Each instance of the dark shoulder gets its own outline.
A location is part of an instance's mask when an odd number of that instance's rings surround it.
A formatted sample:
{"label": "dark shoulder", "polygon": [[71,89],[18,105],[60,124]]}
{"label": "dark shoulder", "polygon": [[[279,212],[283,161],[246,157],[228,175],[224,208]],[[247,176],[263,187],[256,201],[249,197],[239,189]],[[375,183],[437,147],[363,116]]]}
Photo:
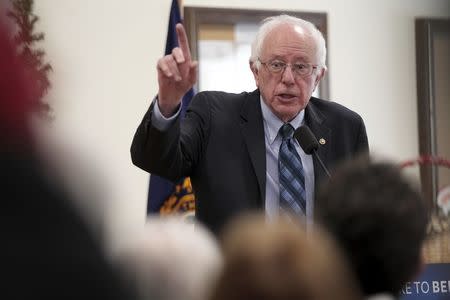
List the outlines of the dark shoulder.
{"label": "dark shoulder", "polygon": [[320,99],[319,98],[311,97],[310,101],[308,105],[310,107],[306,110],[311,114],[312,114],[316,117],[320,118],[324,118],[329,121],[339,120],[341,121],[346,120],[359,122],[363,121],[360,115],[354,111],[342,105],[332,101]]}
{"label": "dark shoulder", "polygon": [[192,101],[191,107],[208,107],[212,110],[236,110],[240,111],[243,105],[248,101],[259,101],[259,91],[236,93],[231,93],[220,91],[202,91],[195,95]]}
{"label": "dark shoulder", "polygon": [[220,102],[224,102],[224,100],[231,102],[241,101],[249,96],[250,96],[256,92],[254,92],[230,93],[222,91],[203,91],[197,93],[194,98],[199,98],[203,100],[203,101],[216,102],[216,101]]}

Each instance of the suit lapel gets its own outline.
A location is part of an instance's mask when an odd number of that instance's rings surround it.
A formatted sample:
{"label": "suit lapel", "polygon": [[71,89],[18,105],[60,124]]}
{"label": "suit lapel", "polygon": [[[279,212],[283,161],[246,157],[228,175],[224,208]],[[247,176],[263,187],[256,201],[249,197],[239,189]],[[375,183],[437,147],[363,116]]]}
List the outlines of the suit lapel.
{"label": "suit lapel", "polygon": [[[321,158],[325,166],[328,168],[330,164],[329,159],[329,151],[332,142],[331,137],[331,129],[325,126],[325,118],[319,111],[314,103],[313,97],[308,104],[305,111],[305,121],[312,131],[319,142],[319,147],[317,151],[318,156]],[[317,193],[319,184],[322,180],[326,179],[326,175],[320,164],[314,156],[313,159],[315,179],[315,193]]]}
{"label": "suit lapel", "polygon": [[241,113],[241,129],[248,151],[257,179],[261,197],[261,206],[265,201],[266,171],[266,160],[265,139],[262,114],[260,103],[260,94],[258,90],[254,91],[254,92],[247,94]]}
{"label": "suit lapel", "polygon": [[[266,160],[265,139],[262,114],[260,104],[260,92],[257,90],[246,95],[241,113],[241,129],[257,179],[260,191],[261,199],[261,206],[265,201],[266,171]],[[331,137],[331,129],[325,125],[325,118],[317,108],[312,97],[305,110],[305,122],[309,127],[319,141],[319,146],[317,153],[327,168],[330,164],[329,159],[329,151],[332,142]],[[313,161],[315,178],[315,193],[317,193],[319,184],[322,180],[326,179],[326,175],[316,158],[313,157]],[[320,143],[322,138],[325,143]]]}

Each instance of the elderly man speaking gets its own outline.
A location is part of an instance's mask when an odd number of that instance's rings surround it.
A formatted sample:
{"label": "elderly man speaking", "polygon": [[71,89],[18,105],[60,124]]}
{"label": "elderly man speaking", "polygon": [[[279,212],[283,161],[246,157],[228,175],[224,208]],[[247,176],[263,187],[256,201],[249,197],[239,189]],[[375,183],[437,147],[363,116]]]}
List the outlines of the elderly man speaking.
{"label": "elderly man speaking", "polygon": [[314,205],[314,193],[324,176],[324,172],[316,158],[304,152],[293,135],[295,130],[302,125],[307,125],[321,142],[317,151],[327,167],[331,167],[341,160],[350,158],[359,152],[368,152],[368,142],[364,122],[358,114],[336,103],[315,98],[311,95],[326,72],[326,48],[323,36],[311,22],[285,15],[269,17],[263,21],[254,40],[249,64],[258,89],[250,93],[233,94],[224,92],[210,91],[198,93],[191,102],[183,120],[179,115],[182,96],[197,82],[197,61],[192,61],[185,30],[181,24],[176,25],[180,46],[173,49],[172,53],[160,59],[157,64],[159,91],[136,131],[131,148],[132,161],[137,166],[149,172],[175,181],[186,176],[190,176],[196,197],[196,218],[217,234],[230,218],[245,211],[263,209],[270,219],[286,212],[308,223],[312,220]]}

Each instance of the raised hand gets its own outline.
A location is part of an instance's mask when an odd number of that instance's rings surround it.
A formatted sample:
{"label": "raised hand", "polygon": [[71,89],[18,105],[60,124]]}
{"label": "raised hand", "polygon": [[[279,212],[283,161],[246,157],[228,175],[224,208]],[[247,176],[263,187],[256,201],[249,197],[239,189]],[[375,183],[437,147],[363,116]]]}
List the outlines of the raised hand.
{"label": "raised hand", "polygon": [[179,47],[174,48],[171,53],[159,59],[157,64],[159,89],[158,96],[158,103],[161,113],[167,117],[171,116],[176,110],[184,94],[191,89],[196,82],[197,78],[197,67],[198,63],[196,61],[192,61],[186,33],[183,25],[179,23],[176,26]]}

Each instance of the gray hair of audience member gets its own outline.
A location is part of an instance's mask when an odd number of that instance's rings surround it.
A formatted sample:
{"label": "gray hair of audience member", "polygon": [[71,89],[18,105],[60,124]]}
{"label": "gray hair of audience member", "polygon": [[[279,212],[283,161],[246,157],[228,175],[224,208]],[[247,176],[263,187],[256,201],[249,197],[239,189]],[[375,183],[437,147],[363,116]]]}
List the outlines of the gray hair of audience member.
{"label": "gray hair of audience member", "polygon": [[210,300],[286,300],[297,299],[320,300],[346,300],[361,299],[361,294],[343,257],[330,237],[316,229],[306,232],[301,224],[288,219],[281,218],[275,221],[267,221],[264,215],[251,215],[238,218],[226,227],[223,236],[224,267],[215,287]]}
{"label": "gray hair of audience member", "polygon": [[263,20],[252,44],[250,62],[255,64],[255,66],[259,69],[261,64],[259,60],[266,37],[271,30],[281,25],[288,24],[300,27],[314,42],[316,48],[317,62],[313,63],[318,63],[321,68],[326,68],[326,47],[325,40],[321,32],[312,23],[299,18],[283,14],[283,15],[269,17]]}
{"label": "gray hair of audience member", "polygon": [[142,300],[160,300],[203,300],[209,297],[210,290],[222,266],[222,258],[218,243],[212,234],[199,224],[194,225],[177,218],[165,218],[151,217],[145,225],[143,232],[118,255],[117,262],[122,269],[130,284],[135,286]]}
{"label": "gray hair of audience member", "polygon": [[417,275],[422,265],[421,250],[425,239],[428,214],[425,203],[416,186],[403,174],[398,166],[387,162],[371,162],[369,157],[365,156],[348,162],[336,169],[329,183],[324,186],[317,199],[315,210],[316,220],[332,233],[349,257],[349,261],[361,285],[363,292],[367,295],[386,292],[391,293],[398,293],[403,285]]}

